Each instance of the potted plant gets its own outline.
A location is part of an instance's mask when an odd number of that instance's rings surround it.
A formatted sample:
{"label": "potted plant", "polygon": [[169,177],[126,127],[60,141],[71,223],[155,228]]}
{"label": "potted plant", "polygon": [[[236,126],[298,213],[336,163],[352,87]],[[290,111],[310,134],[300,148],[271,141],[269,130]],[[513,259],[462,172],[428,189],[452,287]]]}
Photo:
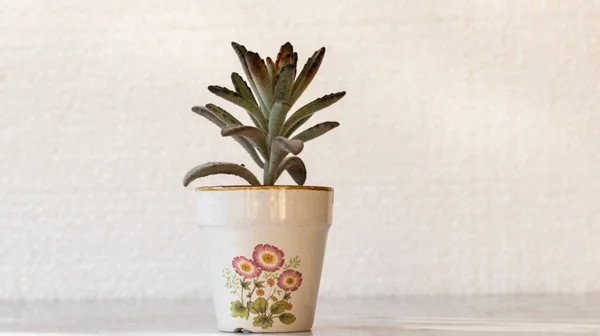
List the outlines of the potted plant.
{"label": "potted plant", "polygon": [[[200,228],[209,269],[213,301],[218,327],[221,331],[274,332],[290,332],[311,330],[313,324],[328,231],[332,221],[333,191],[331,187],[305,185],[307,171],[304,163],[297,155],[301,153],[306,143],[339,126],[339,122],[327,121],[297,132],[316,112],[328,107],[343,98],[346,92],[341,92],[325,95],[303,106],[291,113],[292,108],[316,75],[325,55],[325,47],[314,52],[297,75],[298,55],[289,42],[282,45],[275,59],[264,58],[233,41],[232,46],[236,53],[249,84],[236,71],[230,75],[234,90],[219,86],[208,86],[210,92],[244,109],[254,126],[245,125],[223,108],[213,104],[192,107],[192,111],[218,126],[223,137],[231,137],[243,147],[262,172],[261,180],[243,164],[224,162],[209,162],[193,168],[184,176],[184,188],[198,178],[218,174],[236,175],[248,183],[243,185],[196,187],[196,201]],[[276,183],[285,170],[298,185],[277,185]]]}

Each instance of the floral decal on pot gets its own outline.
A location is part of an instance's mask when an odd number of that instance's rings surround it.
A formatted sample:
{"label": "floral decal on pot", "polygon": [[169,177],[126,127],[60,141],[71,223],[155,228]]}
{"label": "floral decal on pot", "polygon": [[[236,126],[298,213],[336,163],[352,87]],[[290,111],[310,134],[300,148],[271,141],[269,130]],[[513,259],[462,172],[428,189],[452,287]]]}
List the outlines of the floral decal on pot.
{"label": "floral decal on pot", "polygon": [[228,268],[223,269],[223,276],[225,280],[225,285],[232,295],[236,295],[239,299],[231,302],[230,308],[232,317],[246,319],[253,318],[253,325],[265,329],[271,328],[276,320],[287,325],[294,323],[296,317],[290,312],[293,308],[291,301],[293,292],[297,290],[302,284],[302,274],[295,269],[300,265],[300,258],[296,255],[285,264],[284,252],[275,246],[267,244],[259,244],[254,249],[251,259],[244,256],[237,256],[232,259],[232,267],[234,271]]}

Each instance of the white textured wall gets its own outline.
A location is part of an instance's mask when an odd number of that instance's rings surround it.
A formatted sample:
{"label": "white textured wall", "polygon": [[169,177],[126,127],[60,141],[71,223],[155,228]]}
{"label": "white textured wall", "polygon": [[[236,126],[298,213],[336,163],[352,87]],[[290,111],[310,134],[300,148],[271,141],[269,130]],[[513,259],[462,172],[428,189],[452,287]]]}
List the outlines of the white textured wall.
{"label": "white textured wall", "polygon": [[[303,155],[309,170],[308,184],[324,184],[336,187],[335,222],[331,232],[322,285],[323,296],[456,293],[573,292],[600,291],[600,1],[322,1],[148,1],[2,0],[0,8],[0,299],[208,296],[206,269],[195,220],[193,188],[182,188],[181,180],[187,169],[211,159],[252,163],[238,144],[220,137],[215,127],[189,110],[192,105],[210,102],[232,106],[206,91],[208,84],[230,85],[229,74],[240,69],[229,42],[238,41],[265,55],[275,55],[280,44],[290,40],[299,52],[302,63],[316,49],[325,45],[328,49],[322,68],[301,102],[343,89],[349,93],[343,100],[316,116],[313,121],[340,120],[340,128],[308,145]],[[240,182],[237,178],[219,177],[204,182],[223,184]],[[281,183],[292,183],[287,174]]]}

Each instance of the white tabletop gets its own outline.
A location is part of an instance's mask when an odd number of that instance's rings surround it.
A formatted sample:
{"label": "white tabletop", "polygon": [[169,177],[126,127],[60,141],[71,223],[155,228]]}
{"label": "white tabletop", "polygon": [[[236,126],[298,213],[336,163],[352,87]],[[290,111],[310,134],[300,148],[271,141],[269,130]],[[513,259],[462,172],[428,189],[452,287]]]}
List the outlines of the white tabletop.
{"label": "white tabletop", "polygon": [[[317,315],[314,328],[310,333],[295,333],[296,336],[309,335],[321,336],[338,335],[573,335],[600,335],[600,295],[564,296],[451,297],[424,297],[371,299],[321,299],[318,304]],[[58,335],[91,334],[106,333],[110,334],[213,335],[227,335],[216,330],[211,302],[207,300],[176,301],[145,301],[141,302],[123,301],[69,302],[0,302],[0,335],[19,335],[41,333]]]}

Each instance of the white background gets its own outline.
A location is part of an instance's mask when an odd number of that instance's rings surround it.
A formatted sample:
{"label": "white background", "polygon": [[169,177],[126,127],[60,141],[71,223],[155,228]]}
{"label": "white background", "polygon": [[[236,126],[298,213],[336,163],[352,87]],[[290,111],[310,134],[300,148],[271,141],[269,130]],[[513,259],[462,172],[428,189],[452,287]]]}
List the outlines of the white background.
{"label": "white background", "polygon": [[[340,1],[151,1],[1,0],[0,5],[0,299],[208,297],[207,270],[195,218],[193,186],[240,183],[236,177],[211,177],[184,189],[181,180],[189,168],[207,161],[223,160],[243,163],[257,171],[244,150],[230,139],[221,138],[216,127],[190,111],[190,106],[212,102],[227,108],[248,123],[245,113],[205,90],[211,84],[230,86],[229,75],[242,70],[229,42],[236,41],[265,56],[275,56],[281,44],[291,41],[303,62],[321,45],[328,48],[319,73],[297,106],[328,93],[347,90],[346,98],[314,116],[310,123],[336,119],[342,126],[307,145],[301,156],[308,166],[308,184],[334,186],[337,194],[321,290],[322,296],[435,294],[442,293],[575,292],[600,291],[600,1]],[[287,175],[279,183],[294,183]]]}

